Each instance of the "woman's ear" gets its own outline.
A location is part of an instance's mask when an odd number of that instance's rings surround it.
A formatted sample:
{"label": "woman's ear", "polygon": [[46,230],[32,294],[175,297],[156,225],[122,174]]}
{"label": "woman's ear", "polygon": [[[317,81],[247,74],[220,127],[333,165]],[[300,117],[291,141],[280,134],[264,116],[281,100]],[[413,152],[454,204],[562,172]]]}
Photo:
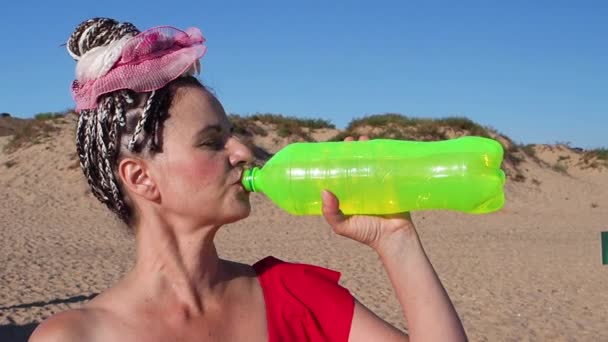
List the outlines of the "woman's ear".
{"label": "woman's ear", "polygon": [[122,181],[124,187],[129,193],[146,199],[152,201],[156,201],[161,197],[156,183],[151,174],[145,161],[137,158],[128,157],[121,160],[118,166],[118,170],[119,176]]}

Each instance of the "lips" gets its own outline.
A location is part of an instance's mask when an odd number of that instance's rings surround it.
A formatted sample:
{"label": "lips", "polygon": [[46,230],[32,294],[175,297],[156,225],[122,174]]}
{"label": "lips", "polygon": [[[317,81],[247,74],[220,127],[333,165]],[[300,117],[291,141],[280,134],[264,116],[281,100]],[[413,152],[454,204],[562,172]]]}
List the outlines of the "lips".
{"label": "lips", "polygon": [[235,175],[236,179],[232,182],[230,183],[233,184],[240,184],[242,179],[242,177],[244,170],[241,168],[239,168],[235,173]]}

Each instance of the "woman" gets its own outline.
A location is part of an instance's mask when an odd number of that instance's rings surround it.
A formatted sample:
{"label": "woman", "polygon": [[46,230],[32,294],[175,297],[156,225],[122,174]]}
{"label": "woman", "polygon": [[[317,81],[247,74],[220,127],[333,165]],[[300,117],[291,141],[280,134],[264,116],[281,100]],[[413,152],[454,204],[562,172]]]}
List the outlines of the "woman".
{"label": "woman", "polygon": [[60,313],[43,322],[32,335],[31,341],[316,341],[457,341],[467,340],[460,320],[423,250],[409,215],[403,214],[384,217],[358,216],[346,217],[340,212],[338,199],[326,190],[322,195],[324,217],[336,233],[368,245],[377,252],[390,278],[408,323],[409,337],[376,316],[339,285],[337,272],[314,266],[288,263],[269,257],[251,266],[220,259],[214,245],[214,237],[221,226],[247,217],[250,212],[249,195],[240,184],[242,169],[253,161],[252,153],[232,132],[230,124],[220,102],[193,75],[199,68],[198,60],[205,52],[201,32],[193,28],[187,32],[165,27],[140,32],[131,24],[104,18],[94,18],[80,24],[67,42],[68,51],[78,62],[72,91],[80,114],[77,133],[77,148],[82,168],[94,194],[134,230],[137,244],[137,258],[134,268],[116,284],[80,308]]}

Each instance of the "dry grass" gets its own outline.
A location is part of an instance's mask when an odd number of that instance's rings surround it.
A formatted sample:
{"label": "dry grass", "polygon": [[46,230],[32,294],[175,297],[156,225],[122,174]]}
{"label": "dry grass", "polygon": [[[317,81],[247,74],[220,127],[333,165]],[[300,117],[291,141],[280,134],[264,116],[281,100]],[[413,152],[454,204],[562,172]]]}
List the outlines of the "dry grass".
{"label": "dry grass", "polygon": [[299,118],[288,116],[280,114],[262,113],[259,113],[244,117],[237,114],[232,114],[229,116],[235,128],[235,132],[242,135],[247,136],[258,135],[265,136],[269,133],[257,124],[257,122],[274,126],[278,136],[283,137],[296,136],[301,138],[306,141],[314,141],[309,133],[303,130],[304,127],[313,130],[327,128],[335,129],[335,125],[327,120],[321,119]]}
{"label": "dry grass", "polygon": [[0,137],[13,135],[24,126],[27,122],[32,119],[26,119],[16,118],[8,116],[3,116],[5,117],[0,116]]}
{"label": "dry grass", "polygon": [[334,128],[336,127],[327,120],[319,119],[304,119],[282,115],[282,114],[267,114],[255,114],[250,117],[252,120],[259,121],[263,123],[276,125],[276,132],[280,137],[297,136],[301,137],[306,141],[311,141],[313,140],[309,134],[301,129],[304,128],[315,129],[330,128]]}
{"label": "dry grass", "polygon": [[591,168],[602,168],[600,167],[608,168],[608,148],[600,148],[596,149],[590,150],[584,152],[583,157],[583,162]]}
{"label": "dry grass", "polygon": [[6,168],[10,168],[18,164],[17,163],[17,162],[13,160],[9,160],[7,161],[3,164]]}
{"label": "dry grass", "polygon": [[241,116],[237,114],[230,114],[229,118],[234,128],[235,133],[242,136],[247,136],[249,137],[255,135],[263,136],[267,136],[268,132],[263,128],[259,126],[252,120],[248,118]]}
{"label": "dry grass", "polygon": [[569,173],[567,171],[567,166],[559,162],[557,162],[551,166],[551,169],[556,172],[565,174]]}
{"label": "dry grass", "polygon": [[526,178],[524,174],[518,171],[517,171],[513,177],[512,178],[514,181],[519,182],[525,182]]}
{"label": "dry grass", "polygon": [[600,149],[595,149],[587,152],[589,153],[596,157],[598,159],[608,161],[608,148],[598,148]]}
{"label": "dry grass", "polygon": [[[348,125],[344,131],[339,133],[330,139],[332,141],[339,141],[348,136],[357,137],[364,134],[372,138],[386,138],[404,140],[431,141],[445,140],[457,136],[472,135],[476,136],[491,137],[499,134],[490,128],[484,127],[464,117],[452,117],[436,119],[408,117],[397,113],[380,114],[370,115],[352,120]],[[508,142],[510,140],[505,137]]]}
{"label": "dry grass", "polygon": [[42,112],[44,113],[39,113],[34,116],[34,119],[37,120],[49,120],[62,118],[64,117],[66,113],[52,112]]}
{"label": "dry grass", "polygon": [[323,119],[301,118],[294,117],[290,116],[285,116],[281,114],[262,113],[258,113],[250,116],[251,119],[271,124],[275,124],[278,126],[287,124],[288,125],[292,125],[296,124],[300,127],[303,127],[311,129],[317,129],[328,128],[335,129],[335,125],[333,125],[330,121]]}
{"label": "dry grass", "polygon": [[520,147],[519,147],[526,155],[531,157],[533,158],[537,158],[536,152],[533,144],[528,144],[524,145],[520,145]]}
{"label": "dry grass", "polygon": [[55,133],[59,131],[55,124],[58,121],[63,120],[65,113],[42,113],[35,116],[35,119],[28,121],[14,133],[8,143],[4,147],[4,152],[8,153],[12,153],[21,148],[27,146],[38,144],[52,137]]}

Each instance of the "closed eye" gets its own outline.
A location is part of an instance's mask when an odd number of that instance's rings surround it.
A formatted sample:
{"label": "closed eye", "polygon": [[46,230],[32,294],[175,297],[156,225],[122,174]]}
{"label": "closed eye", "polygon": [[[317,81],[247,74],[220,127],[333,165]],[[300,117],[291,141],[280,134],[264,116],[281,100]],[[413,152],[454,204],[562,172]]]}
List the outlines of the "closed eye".
{"label": "closed eye", "polygon": [[205,127],[198,132],[194,136],[194,142],[195,146],[206,148],[210,148],[215,150],[219,150],[223,149],[227,141],[230,137],[232,133],[228,133],[228,131],[232,131],[232,126],[227,128],[220,125],[210,125]]}
{"label": "closed eye", "polygon": [[218,150],[222,149],[225,145],[226,140],[219,137],[216,138],[213,138],[202,141],[199,145],[199,146],[204,147],[209,147]]}

